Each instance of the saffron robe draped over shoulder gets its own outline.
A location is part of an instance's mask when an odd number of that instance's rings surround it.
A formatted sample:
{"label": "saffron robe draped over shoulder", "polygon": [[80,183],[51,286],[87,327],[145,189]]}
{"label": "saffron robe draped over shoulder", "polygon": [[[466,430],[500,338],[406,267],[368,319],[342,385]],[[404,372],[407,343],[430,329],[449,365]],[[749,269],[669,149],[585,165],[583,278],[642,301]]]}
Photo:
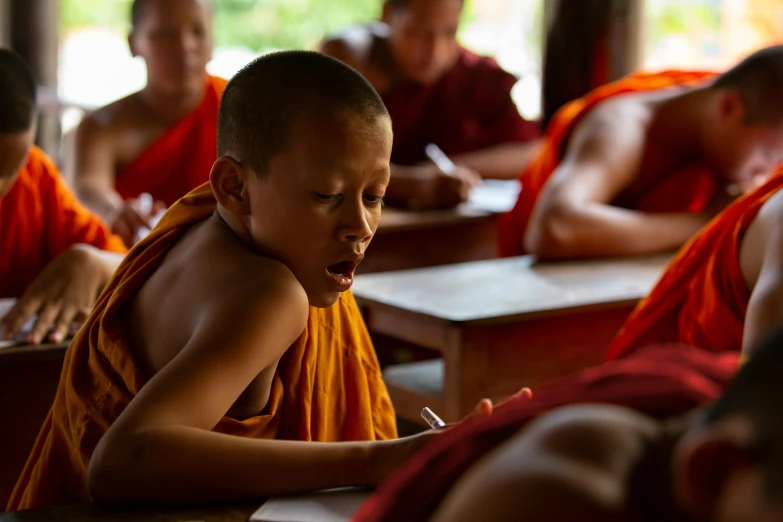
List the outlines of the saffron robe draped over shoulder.
{"label": "saffron robe draped over shoulder", "polygon": [[33,146],[28,154],[26,163],[19,172],[11,190],[0,201],[0,298],[18,298],[48,264],[74,244],[88,244],[100,249],[124,254],[126,250],[121,238],[112,234],[101,219],[83,206],[68,188],[55,165],[42,150]]}
{"label": "saffron robe draped over shoulder", "polygon": [[400,83],[381,94],[392,119],[394,138],[391,160],[395,164],[408,165],[427,160],[424,150],[427,144],[434,143],[448,155],[455,155],[510,142],[525,142],[539,137],[538,125],[521,117],[511,96],[511,89],[517,81],[515,77],[501,68],[494,59],[477,55],[462,48],[457,62],[440,80],[432,84]]}
{"label": "saffron robe draped over shoulder", "polygon": [[450,429],[427,446],[391,475],[365,503],[355,517],[354,522],[422,522],[429,519],[450,490],[470,467],[492,450],[505,442],[536,417],[560,406],[581,403],[607,403],[628,407],[657,418],[664,418],[684,413],[718,398],[732,380],[737,368],[739,353],[715,353],[680,345],[659,345],[644,348],[626,358],[608,362],[552,384],[535,392],[532,399],[513,399],[495,409],[491,416],[469,420]]}
{"label": "saffron robe draped over shoulder", "polygon": [[717,352],[730,351],[740,353],[742,346],[743,329],[750,293],[739,266],[739,252],[745,232],[765,202],[783,186],[783,167],[777,170],[765,184],[736,201],[704,228],[679,251],[649,295],[638,304],[611,345],[607,354],[608,359],[622,357],[646,345],[663,342],[681,342],[703,349]]}
{"label": "saffron robe draped over shoulder", "polygon": [[[122,309],[190,227],[208,218],[217,207],[210,186],[205,184],[177,202],[166,214],[156,228],[129,253],[102,294],[92,313],[69,347],[55,400],[9,502],[8,510],[17,510],[89,500],[86,483],[89,460],[99,440],[147,381],[127,340],[121,321]],[[325,309],[311,308],[305,331],[281,358],[274,377],[267,406],[262,414],[240,421],[225,416],[215,427],[213,431],[250,438],[326,441],[380,440],[397,437],[394,413],[367,330],[352,295],[346,291],[334,306]]]}
{"label": "saffron robe draped over shoulder", "polygon": [[115,188],[124,199],[134,198],[145,192],[151,194],[155,200],[162,200],[169,206],[198,186],[208,181],[211,168],[216,159],[216,144],[217,120],[220,98],[227,83],[224,79],[207,75],[204,95],[199,105],[155,140],[136,158],[117,173],[115,180]]}
{"label": "saffron robe draped over shoulder", "polygon": [[[637,73],[598,88],[587,95],[566,105],[555,114],[546,131],[541,148],[529,165],[522,172],[520,178],[522,189],[515,207],[499,220],[499,247],[501,256],[525,255],[523,243],[528,224],[535,205],[547,182],[563,158],[571,132],[587,113],[601,102],[615,96],[632,93],[662,89],[675,86],[693,85],[713,77],[715,73],[698,71],[665,71],[657,73]],[[715,189],[711,174],[707,169],[690,167],[679,172],[673,172],[660,179],[637,180],[631,191],[621,194],[613,204],[617,206],[648,212],[701,212],[709,201]]]}

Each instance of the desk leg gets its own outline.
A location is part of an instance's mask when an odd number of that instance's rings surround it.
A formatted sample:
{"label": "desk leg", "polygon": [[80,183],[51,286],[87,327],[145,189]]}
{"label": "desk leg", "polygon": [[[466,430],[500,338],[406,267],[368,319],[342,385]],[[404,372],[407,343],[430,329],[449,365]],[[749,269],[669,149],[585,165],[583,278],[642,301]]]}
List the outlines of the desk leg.
{"label": "desk leg", "polygon": [[446,333],[446,347],[443,352],[443,356],[445,368],[443,396],[446,407],[445,414],[449,422],[455,422],[471,412],[481,399],[488,398],[490,367],[490,358],[485,331],[481,329],[465,331],[457,327],[450,327]]}

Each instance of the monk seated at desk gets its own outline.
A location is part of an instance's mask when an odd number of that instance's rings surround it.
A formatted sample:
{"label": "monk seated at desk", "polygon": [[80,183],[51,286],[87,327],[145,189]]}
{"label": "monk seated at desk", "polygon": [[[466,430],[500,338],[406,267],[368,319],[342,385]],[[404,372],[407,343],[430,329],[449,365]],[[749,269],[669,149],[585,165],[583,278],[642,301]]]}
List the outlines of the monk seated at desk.
{"label": "monk seated at desk", "polygon": [[[536,392],[532,399],[514,399],[487,416],[452,428],[395,472],[361,508],[354,522],[549,521],[675,521],[754,522],[783,520],[780,473],[783,468],[783,430],[778,401],[783,400],[783,331],[779,331],[754,348],[754,356],[731,383],[738,360],[730,354],[718,354],[684,346],[653,346],[639,352],[634,359],[616,360]],[[692,408],[717,399],[710,407],[693,412]]]}
{"label": "monk seated at desk", "polygon": [[[452,207],[467,199],[470,188],[482,177],[513,179],[529,161],[536,147],[539,132],[536,124],[520,117],[510,93],[517,79],[499,67],[493,59],[473,54],[459,45],[456,38],[464,0],[384,0],[382,23],[352,28],[322,44],[322,51],[348,63],[364,75],[380,93],[391,115],[395,137],[392,152],[392,176],[387,196],[390,202],[422,209]],[[457,170],[450,174],[429,160],[424,150],[432,142],[454,161]]]}
{"label": "monk seated at desk", "polygon": [[51,342],[61,342],[73,322],[84,321],[98,295],[122,259],[125,249],[121,238],[112,235],[101,219],[84,208],[66,186],[53,162],[41,150],[34,146],[36,106],[36,88],[32,75],[22,59],[9,50],[0,49],[0,298],[17,298],[17,303],[9,313],[0,319],[6,337],[11,339],[28,319],[37,313],[37,318],[26,340],[36,345],[45,338]]}
{"label": "monk seated at desk", "polygon": [[358,73],[336,60],[317,53],[294,51],[264,55],[244,68],[227,84],[218,119],[218,158],[212,168],[209,182],[175,203],[152,232],[125,259],[66,354],[63,377],[51,411],[8,505],[11,510],[88,500],[112,504],[194,502],[255,498],[347,485],[375,485],[434,434],[392,440],[396,435],[394,414],[366,328],[350,290],[354,271],[377,228],[389,172],[392,137],[391,122],[380,97]]}
{"label": "monk seated at desk", "polygon": [[550,123],[542,150],[521,175],[522,190],[515,208],[499,222],[501,254],[509,256],[531,253],[544,258],[565,258],[638,255],[678,249],[736,196],[772,169],[783,157],[783,105],[779,94],[783,88],[783,47],[777,46],[759,51],[719,77],[709,73],[671,71],[655,74],[636,74],[598,89],[561,109]]}
{"label": "monk seated at desk", "polygon": [[[147,84],[142,90],[106,106],[87,116],[76,130],[66,172],[82,201],[111,224],[112,230],[123,238],[128,246],[132,245],[140,228],[150,228],[152,216],[208,180],[211,166],[215,160],[216,122],[220,96],[225,86],[225,80],[207,75],[205,68],[212,54],[211,12],[207,0],[134,0],[132,7],[132,30],[129,41],[133,55],[143,57],[147,71]],[[136,199],[144,193],[151,195],[155,203],[145,208]]]}

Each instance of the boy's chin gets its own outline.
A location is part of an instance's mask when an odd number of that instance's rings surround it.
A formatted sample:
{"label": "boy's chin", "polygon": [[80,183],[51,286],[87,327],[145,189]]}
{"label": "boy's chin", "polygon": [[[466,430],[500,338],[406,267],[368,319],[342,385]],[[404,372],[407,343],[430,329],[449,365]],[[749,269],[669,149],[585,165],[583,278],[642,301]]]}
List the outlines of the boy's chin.
{"label": "boy's chin", "polygon": [[331,291],[329,292],[320,292],[316,294],[312,294],[308,295],[309,300],[309,304],[314,307],[321,308],[327,308],[333,305],[338,301],[341,292],[335,291]]}

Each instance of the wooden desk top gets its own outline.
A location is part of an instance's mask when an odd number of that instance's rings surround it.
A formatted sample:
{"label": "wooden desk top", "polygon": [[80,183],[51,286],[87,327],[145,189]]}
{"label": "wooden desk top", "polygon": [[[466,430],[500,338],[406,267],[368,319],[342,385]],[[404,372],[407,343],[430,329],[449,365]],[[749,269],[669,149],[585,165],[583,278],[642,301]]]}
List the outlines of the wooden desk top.
{"label": "wooden desk top", "polygon": [[376,235],[397,232],[434,228],[457,225],[487,219],[495,215],[490,212],[475,208],[466,204],[462,204],[452,209],[443,210],[417,211],[402,210],[393,208],[384,208],[381,219]]}
{"label": "wooden desk top", "polygon": [[0,348],[0,365],[21,362],[31,362],[63,359],[69,342],[54,344],[44,344],[36,346],[32,345],[20,345],[4,348]]}
{"label": "wooden desk top", "polygon": [[393,272],[358,275],[353,286],[353,293],[362,304],[380,304],[453,322],[464,323],[492,323],[554,315],[570,311],[617,307],[632,305],[649,292],[663,271],[671,256],[653,257],[535,264],[533,256],[526,256]]}
{"label": "wooden desk top", "polygon": [[181,522],[192,521],[215,522],[246,522],[252,513],[261,505],[262,501],[241,505],[215,506],[195,508],[130,508],[119,510],[113,510],[96,506],[88,503],[14,512],[0,513],[0,522],[41,522],[60,521],[101,522],[109,520],[120,522]]}
{"label": "wooden desk top", "polygon": [[428,229],[461,224],[493,218],[497,214],[510,210],[516,202],[520,188],[519,183],[515,180],[485,180],[482,184],[472,190],[470,200],[452,209],[427,211],[415,211],[385,208],[376,234],[381,234],[412,230]]}

